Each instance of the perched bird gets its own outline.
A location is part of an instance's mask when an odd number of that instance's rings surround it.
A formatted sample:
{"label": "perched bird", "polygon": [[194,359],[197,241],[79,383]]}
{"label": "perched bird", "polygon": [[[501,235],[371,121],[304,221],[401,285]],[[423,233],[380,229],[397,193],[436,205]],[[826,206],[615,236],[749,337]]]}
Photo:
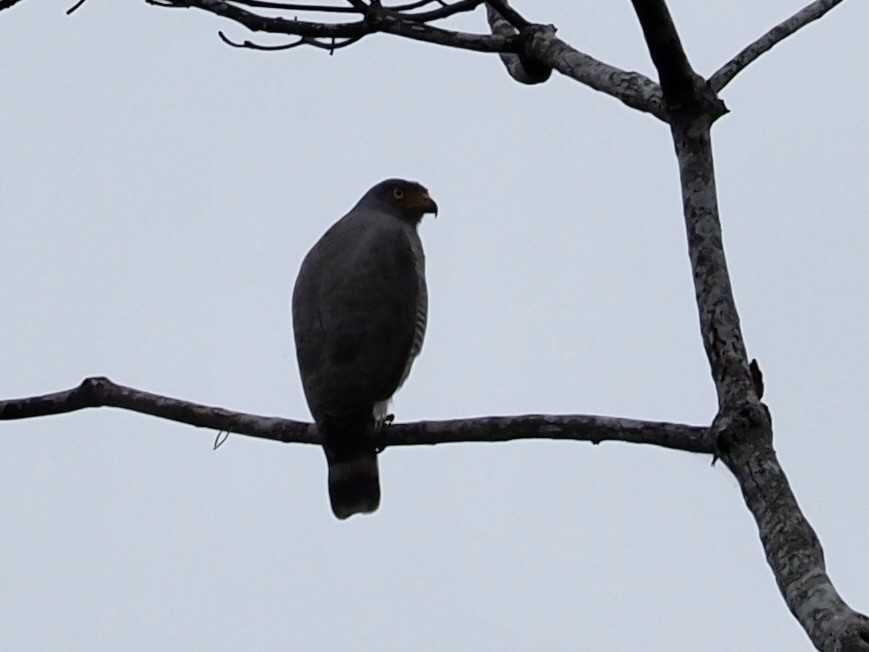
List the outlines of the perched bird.
{"label": "perched bird", "polygon": [[437,213],[437,205],[419,183],[400,179],[388,179],[372,187],[345,216],[330,227],[304,258],[293,292],[292,313],[297,357],[305,396],[322,440],[328,466],[328,484],[332,512],[340,519],[377,510],[380,498],[377,457],[377,435],[383,423],[391,397],[404,382],[423,343],[427,317],[427,295],[424,254],[417,227],[425,213]]}

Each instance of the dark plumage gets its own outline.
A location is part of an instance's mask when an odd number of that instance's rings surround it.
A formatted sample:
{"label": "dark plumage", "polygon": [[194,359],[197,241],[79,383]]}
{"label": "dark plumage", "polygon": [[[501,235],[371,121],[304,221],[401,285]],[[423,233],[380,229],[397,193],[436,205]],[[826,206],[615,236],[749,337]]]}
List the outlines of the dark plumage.
{"label": "dark plumage", "polygon": [[425,213],[437,213],[437,206],[422,186],[408,180],[390,179],[373,186],[346,215],[330,227],[304,258],[293,292],[292,309],[297,357],[306,399],[321,436],[329,468],[329,493],[333,512],[341,520],[355,513],[376,511],[380,496],[375,438],[386,412],[386,404],[404,381],[421,346],[425,330],[427,307],[423,249],[416,228]]}

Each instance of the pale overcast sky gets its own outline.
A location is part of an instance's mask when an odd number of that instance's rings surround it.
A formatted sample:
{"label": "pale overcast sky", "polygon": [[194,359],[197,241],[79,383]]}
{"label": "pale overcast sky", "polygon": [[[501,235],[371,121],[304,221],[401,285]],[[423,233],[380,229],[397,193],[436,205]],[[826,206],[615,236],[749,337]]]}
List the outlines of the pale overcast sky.
{"label": "pale overcast sky", "polygon": [[[420,227],[428,258],[430,322],[423,352],[393,407],[398,421],[529,412],[604,414],[708,424],[717,406],[699,334],[681,213],[677,168],[667,126],[556,74],[544,86],[522,87],[506,76],[497,58],[376,35],[331,56],[311,48],[271,54],[229,49],[215,31],[247,39],[245,30],[199,11],[165,10],[137,1],[90,0],[70,18],[66,3],[25,0],[0,15],[0,279],[0,397],[60,391],[98,374],[141,389],[244,411],[307,419],[292,343],[288,299],[301,259],[312,243],[374,183],[390,175],[417,179],[430,189],[442,211]],[[380,456],[383,501],[376,515],[337,522],[329,510],[322,450],[234,436],[213,453],[214,433],[115,409],[0,424],[0,650],[666,650],[791,652],[812,647],[780,597],[735,479],[705,456],[614,443],[520,442],[393,449]],[[721,94],[732,112],[713,128],[726,249],[749,352],[764,369],[778,453],[802,507],[823,543],[831,577],[852,607],[869,610],[869,408],[869,222],[865,208],[869,154],[869,3],[850,0],[758,61]],[[671,7],[694,67],[707,76],[745,44],[802,6],[800,0],[679,2]],[[531,20],[558,24],[560,35],[583,51],[627,69],[654,74],[630,3],[516,2]],[[481,12],[456,24],[484,31]]]}

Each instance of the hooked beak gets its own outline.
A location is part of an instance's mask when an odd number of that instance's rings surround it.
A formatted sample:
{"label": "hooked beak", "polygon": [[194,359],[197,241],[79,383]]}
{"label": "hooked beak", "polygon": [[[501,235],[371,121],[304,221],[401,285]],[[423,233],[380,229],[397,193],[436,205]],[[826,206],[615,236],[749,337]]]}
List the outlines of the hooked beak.
{"label": "hooked beak", "polygon": [[420,210],[424,213],[431,213],[437,216],[438,212],[438,208],[437,204],[430,196],[428,192],[424,192],[420,198]]}

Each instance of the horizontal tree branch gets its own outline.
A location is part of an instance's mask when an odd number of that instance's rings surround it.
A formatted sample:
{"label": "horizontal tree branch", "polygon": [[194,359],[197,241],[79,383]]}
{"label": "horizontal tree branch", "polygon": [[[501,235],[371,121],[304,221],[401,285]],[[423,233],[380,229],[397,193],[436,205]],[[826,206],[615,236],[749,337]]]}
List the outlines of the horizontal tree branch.
{"label": "horizontal tree branch", "polygon": [[[471,442],[500,442],[523,439],[575,440],[592,442],[615,441],[654,445],[691,452],[711,454],[715,448],[715,439],[708,434],[708,428],[681,424],[589,415],[525,415],[521,416],[490,417],[394,424],[384,431],[383,446],[395,446]],[[117,384],[104,377],[86,378],[77,388],[45,395],[0,401],[0,421],[48,416],[101,406],[121,408],[199,427],[288,443],[319,444],[320,440],[314,424],[276,417],[258,416],[189,402],[146,392]]]}
{"label": "horizontal tree branch", "polygon": [[773,47],[803,27],[820,18],[843,1],[841,0],[816,0],[772,29],[742,50],[710,77],[708,81],[710,87],[715,93],[719,92],[750,64]]}

